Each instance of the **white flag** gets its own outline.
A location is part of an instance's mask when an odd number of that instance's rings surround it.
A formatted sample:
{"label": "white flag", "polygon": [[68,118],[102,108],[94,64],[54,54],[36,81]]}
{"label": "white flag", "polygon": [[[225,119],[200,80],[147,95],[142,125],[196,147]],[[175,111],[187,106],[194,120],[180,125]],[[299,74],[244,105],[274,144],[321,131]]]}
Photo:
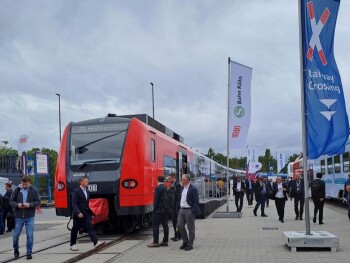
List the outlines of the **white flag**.
{"label": "white flag", "polygon": [[250,173],[254,173],[260,170],[262,166],[262,164],[258,161],[258,157],[256,147],[247,147],[247,158],[248,172]]}
{"label": "white flag", "polygon": [[279,173],[285,166],[286,165],[285,160],[285,154],[283,153],[278,152],[277,155],[277,173]]}
{"label": "white flag", "polygon": [[25,152],[25,147],[29,138],[29,136],[27,135],[23,135],[19,138],[18,143],[18,155],[21,156],[23,152],[24,150]]}
{"label": "white flag", "polygon": [[244,147],[246,140],[250,124],[251,108],[251,83],[252,69],[243,65],[230,61],[231,65],[229,95],[229,116],[230,148],[240,148]]}

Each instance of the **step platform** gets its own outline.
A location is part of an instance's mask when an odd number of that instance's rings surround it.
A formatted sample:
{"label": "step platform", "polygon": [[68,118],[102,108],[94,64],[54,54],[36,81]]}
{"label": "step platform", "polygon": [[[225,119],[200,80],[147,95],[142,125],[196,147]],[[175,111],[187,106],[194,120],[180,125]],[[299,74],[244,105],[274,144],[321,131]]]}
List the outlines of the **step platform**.
{"label": "step platform", "polygon": [[297,252],[297,248],[330,248],[331,252],[336,252],[339,247],[339,238],[332,234],[326,231],[311,231],[311,235],[306,235],[304,231],[284,231],[282,234],[282,238],[286,245],[290,247],[292,252]]}
{"label": "step platform", "polygon": [[211,214],[218,208],[225,204],[226,202],[226,197],[224,198],[220,198],[210,199],[200,200],[199,202],[199,206],[201,210],[202,213],[199,215],[195,217],[198,219],[202,219],[206,218]]}

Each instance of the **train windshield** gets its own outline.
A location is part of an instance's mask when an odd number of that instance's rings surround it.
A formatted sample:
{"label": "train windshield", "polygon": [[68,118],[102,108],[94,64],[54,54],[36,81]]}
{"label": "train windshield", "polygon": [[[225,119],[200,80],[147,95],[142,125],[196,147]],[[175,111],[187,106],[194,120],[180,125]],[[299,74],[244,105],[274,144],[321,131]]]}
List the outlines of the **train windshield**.
{"label": "train windshield", "polygon": [[120,163],[122,154],[123,147],[129,123],[130,122],[124,123],[113,123],[93,125],[80,125],[72,126],[71,134],[70,155],[71,165],[77,165],[82,167],[90,163],[98,164],[109,163]]}

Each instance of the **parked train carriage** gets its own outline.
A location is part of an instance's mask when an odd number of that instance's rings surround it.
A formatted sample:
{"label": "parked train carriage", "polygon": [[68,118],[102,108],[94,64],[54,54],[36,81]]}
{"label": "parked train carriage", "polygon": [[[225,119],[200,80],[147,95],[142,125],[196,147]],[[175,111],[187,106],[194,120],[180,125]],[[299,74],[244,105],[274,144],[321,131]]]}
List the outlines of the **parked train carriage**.
{"label": "parked train carriage", "polygon": [[344,187],[344,185],[348,176],[350,164],[350,142],[348,141],[345,148],[345,152],[342,154],[331,156],[322,156],[316,160],[316,164],[319,170],[323,174],[322,180],[324,180],[326,184],[326,197],[334,199],[342,199]]}
{"label": "parked train carriage", "polygon": [[154,190],[157,185],[157,176],[166,174],[167,170],[166,166],[169,159],[176,162],[176,169],[178,177],[183,171],[187,173],[187,169],[182,163],[192,162],[192,151],[186,146],[181,143],[135,118],[130,119],[117,117],[108,117],[97,119],[69,124],[64,131],[57,164],[55,179],[55,200],[56,214],[60,216],[67,216],[71,215],[70,194],[78,185],[79,177],[88,176],[90,182],[89,187],[91,194],[91,199],[95,201],[95,207],[101,207],[107,203],[108,211],[101,211],[108,214],[108,222],[110,226],[120,225],[127,229],[134,229],[142,224],[150,224],[150,214],[153,209],[153,200]]}

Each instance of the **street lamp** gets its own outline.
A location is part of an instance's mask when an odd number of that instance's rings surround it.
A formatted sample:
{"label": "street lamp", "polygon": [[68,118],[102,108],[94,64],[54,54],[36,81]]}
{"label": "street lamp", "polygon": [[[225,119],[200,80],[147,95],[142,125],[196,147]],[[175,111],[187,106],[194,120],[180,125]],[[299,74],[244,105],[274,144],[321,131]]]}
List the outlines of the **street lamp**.
{"label": "street lamp", "polygon": [[56,93],[57,97],[58,95],[59,105],[59,139],[61,143],[61,117],[60,102],[60,94]]}
{"label": "street lamp", "polygon": [[154,120],[154,85],[151,81],[150,83],[152,87],[152,104],[153,118]]}

